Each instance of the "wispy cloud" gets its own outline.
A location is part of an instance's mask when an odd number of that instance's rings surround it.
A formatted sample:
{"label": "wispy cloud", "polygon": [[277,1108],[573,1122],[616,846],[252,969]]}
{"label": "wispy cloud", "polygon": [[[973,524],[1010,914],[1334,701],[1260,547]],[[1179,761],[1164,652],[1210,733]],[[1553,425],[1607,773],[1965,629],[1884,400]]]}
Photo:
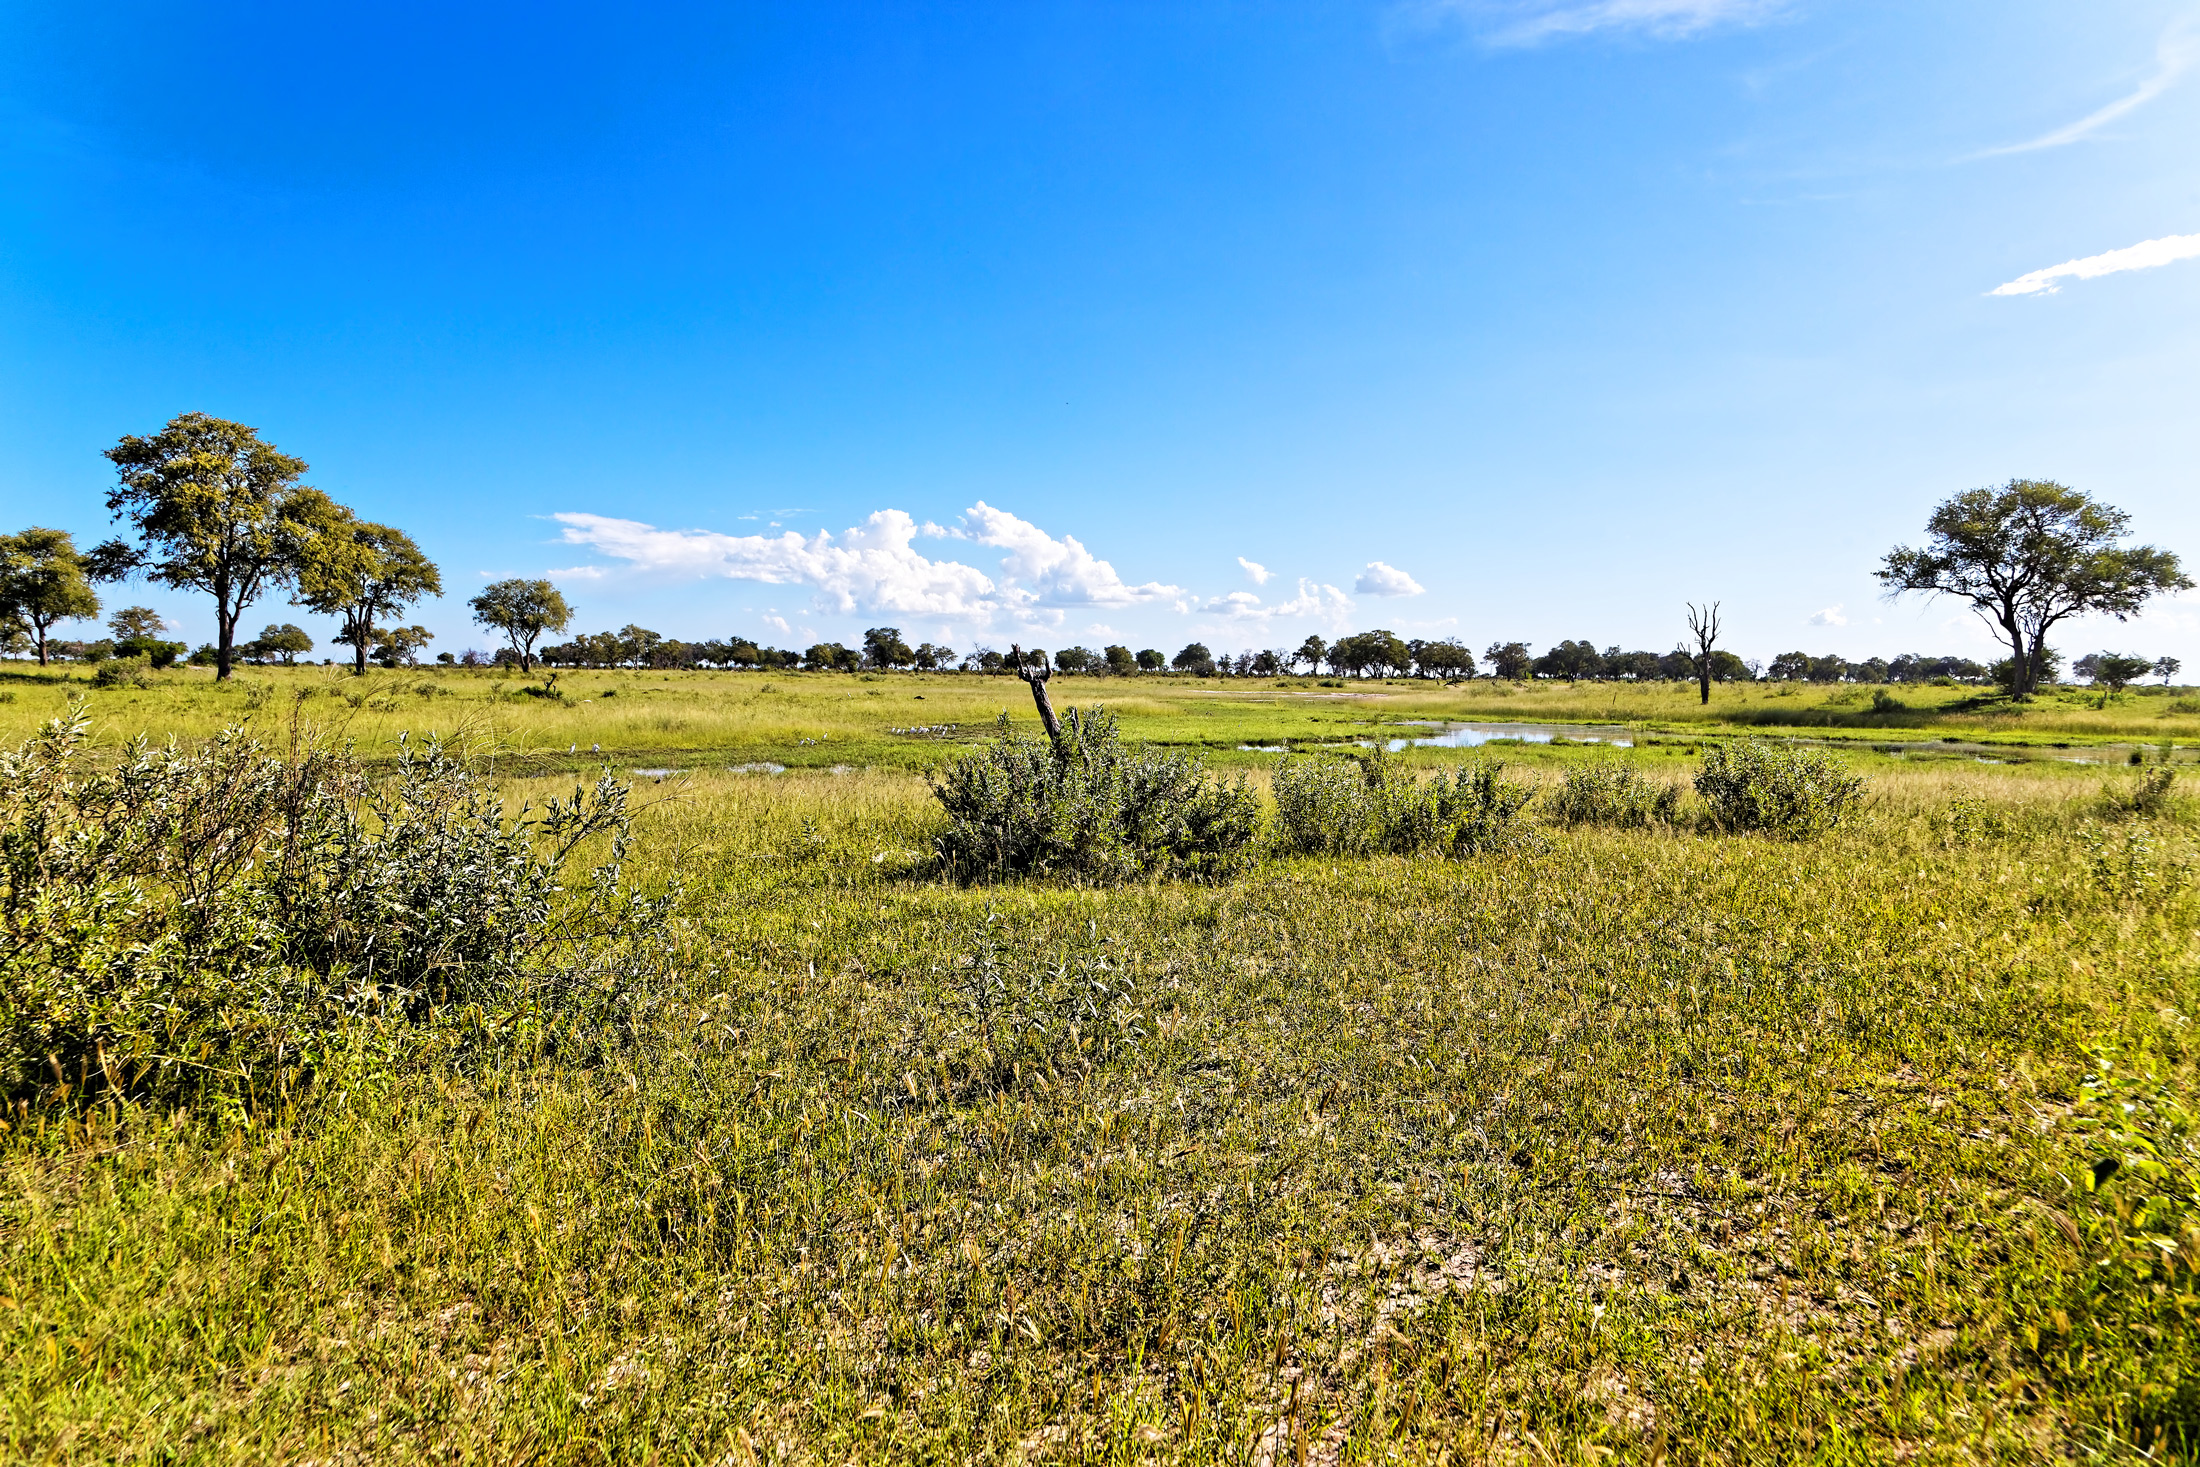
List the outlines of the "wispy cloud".
{"label": "wispy cloud", "polygon": [[2155,69],[2129,93],[2074,122],[2027,141],[1989,149],[1970,156],[1980,158],[2009,155],[2057,147],[2076,142],[2109,123],[2127,115],[2163,94],[2200,59],[2200,32],[2190,22],[2180,21],[2164,32],[2157,45]]}
{"label": "wispy cloud", "polygon": [[1719,26],[1752,24],[1767,19],[1786,8],[1786,0],[1419,0],[1402,8],[1397,17],[1408,25],[1422,29],[1448,24],[1466,24],[1488,43],[1503,46],[1528,46],[1551,40],[1615,31],[1632,31],[1660,38],[1684,38]]}
{"label": "wispy cloud", "polygon": [[1265,585],[1273,573],[1262,565],[1241,556],[1236,559],[1249,578],[1257,585]]}
{"label": "wispy cloud", "polygon": [[1367,564],[1355,581],[1354,589],[1357,593],[1382,597],[1403,597],[1421,594],[1424,588],[1405,572],[1380,561],[1375,561]]}
{"label": "wispy cloud", "polygon": [[2200,255],[2200,234],[2161,237],[2121,249],[2072,260],[2018,277],[1993,289],[1991,296],[2011,296],[2058,293],[2060,287],[2053,283],[2062,278],[2090,279],[2113,273],[2155,267]]}
{"label": "wispy cloud", "polygon": [[[1153,582],[1133,586],[1071,536],[1053,537],[1032,523],[979,501],[966,511],[959,526],[920,525],[901,509],[881,510],[839,534],[734,535],[702,529],[663,529],[642,522],[579,512],[556,513],[566,543],[591,548],[645,577],[731,579],[811,587],[820,611],[916,615],[983,624],[1004,616],[1023,622],[1059,622],[1064,606],[1124,607],[1164,602],[1189,610],[1182,588]],[[927,556],[913,546],[919,536],[959,540],[1004,550],[998,578],[955,560]],[[605,566],[581,566],[557,574],[598,579],[612,572]]]}

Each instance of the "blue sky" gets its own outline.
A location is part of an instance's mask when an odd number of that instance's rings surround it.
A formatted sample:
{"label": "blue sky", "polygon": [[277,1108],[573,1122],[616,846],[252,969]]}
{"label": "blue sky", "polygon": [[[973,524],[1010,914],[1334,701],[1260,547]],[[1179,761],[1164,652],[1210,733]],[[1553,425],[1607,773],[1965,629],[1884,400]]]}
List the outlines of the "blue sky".
{"label": "blue sky", "polygon": [[[243,420],[313,464],[312,483],[421,540],[453,594],[418,613],[444,651],[480,644],[462,600],[489,577],[552,573],[592,631],[635,621],[681,637],[740,634],[798,646],[884,623],[945,643],[1271,646],[1380,624],[1411,635],[1672,646],[1686,600],[1720,599],[1741,652],[1986,651],[1958,607],[1880,601],[1869,571],[1947,493],[2020,475],[2059,478],[2132,511],[2140,537],[2200,558],[2200,258],[2176,241],[2200,230],[2200,2],[1839,3],[1824,0],[1398,0],[1393,3],[876,5],[13,4],[0,13],[0,514],[104,538],[105,446],[193,408]],[[2129,626],[2072,628],[2066,651],[2113,646],[2200,662],[2200,600],[2186,597]],[[194,642],[212,634],[202,603],[138,586]],[[331,629],[273,602],[246,620]]]}

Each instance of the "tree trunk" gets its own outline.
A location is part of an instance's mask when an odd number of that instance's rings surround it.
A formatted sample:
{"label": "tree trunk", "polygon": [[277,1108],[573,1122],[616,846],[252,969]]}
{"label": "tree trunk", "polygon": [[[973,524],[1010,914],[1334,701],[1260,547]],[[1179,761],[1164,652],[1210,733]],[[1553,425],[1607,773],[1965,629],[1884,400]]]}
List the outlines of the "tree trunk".
{"label": "tree trunk", "polygon": [[1042,668],[1035,671],[1025,668],[1022,662],[1020,645],[1012,644],[1012,659],[1018,676],[1030,686],[1039,716],[1051,742],[1059,744],[1062,737],[1061,725],[1053,709],[1045,684],[1051,675],[1051,668]]}
{"label": "tree trunk", "polygon": [[226,681],[232,677],[234,634],[237,612],[223,612],[218,609],[218,634],[216,663],[217,671],[217,681]]}
{"label": "tree trunk", "polygon": [[48,651],[45,625],[33,622],[36,637],[38,662],[40,667],[44,668],[48,666]]}
{"label": "tree trunk", "polygon": [[1700,704],[1708,705],[1712,682],[1710,650],[1706,648],[1699,659]]}
{"label": "tree trunk", "polygon": [[2021,626],[2005,624],[2012,647],[2011,701],[2028,701],[2032,693],[2034,652],[2028,645]]}

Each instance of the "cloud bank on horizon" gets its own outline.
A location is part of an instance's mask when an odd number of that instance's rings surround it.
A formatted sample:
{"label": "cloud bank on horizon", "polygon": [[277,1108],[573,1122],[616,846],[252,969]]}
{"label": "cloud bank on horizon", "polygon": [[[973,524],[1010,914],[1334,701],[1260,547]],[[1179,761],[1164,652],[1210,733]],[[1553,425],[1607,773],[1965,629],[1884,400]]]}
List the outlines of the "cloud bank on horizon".
{"label": "cloud bank on horizon", "polygon": [[2200,255],[2200,233],[2151,239],[2125,248],[2074,260],[2026,274],[1995,288],[1989,295],[2010,296],[2059,293],[2060,287],[2053,282],[2065,278],[2088,279],[2125,271],[2152,268]]}
{"label": "cloud bank on horizon", "polygon": [[[1154,608],[1184,615],[1217,614],[1235,623],[1264,623],[1284,618],[1333,622],[1350,613],[1356,603],[1338,587],[1301,577],[1294,595],[1272,604],[1250,590],[1202,600],[1182,587],[1156,581],[1133,584],[1071,535],[1055,536],[1029,521],[978,500],[951,526],[919,522],[901,509],[882,509],[842,532],[737,535],[702,529],[665,529],[639,521],[582,512],[554,513],[564,543],[596,551],[622,566],[585,565],[554,571],[556,575],[599,580],[621,571],[657,578],[718,578],[810,587],[819,612],[922,616],[983,625],[999,620],[1035,625],[1059,625],[1068,609]],[[1379,597],[1412,596],[1424,590],[1408,573],[1377,560],[1360,572],[1354,590]],[[918,539],[958,541],[1002,551],[996,573],[921,551]],[[1276,573],[1240,556],[1239,565],[1256,584],[1265,584]]]}

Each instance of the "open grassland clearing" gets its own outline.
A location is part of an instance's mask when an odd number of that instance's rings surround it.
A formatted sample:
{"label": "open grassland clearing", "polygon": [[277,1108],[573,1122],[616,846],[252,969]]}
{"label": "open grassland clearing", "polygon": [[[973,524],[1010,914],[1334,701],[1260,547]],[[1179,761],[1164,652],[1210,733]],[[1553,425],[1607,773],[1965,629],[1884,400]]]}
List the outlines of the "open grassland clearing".
{"label": "open grassland clearing", "polygon": [[[165,673],[150,687],[91,690],[80,671],[15,669],[0,675],[0,742],[17,742],[80,695],[92,698],[102,737],[114,741],[142,729],[195,741],[243,719],[278,727],[296,707],[316,723],[341,728],[369,753],[408,731],[467,729],[472,738],[547,768],[591,768],[608,758],[633,768],[716,767],[767,762],[796,767],[871,765],[923,770],[990,734],[1003,711],[1018,725],[1035,726],[1029,698],[1014,678],[968,675],[715,672],[567,671],[544,696],[544,677],[428,666],[353,679],[345,668],[249,668],[225,686],[198,668]],[[1239,746],[1305,745],[1424,734],[1430,722],[1623,725],[1639,743],[1750,733],[1799,735],[1853,746],[1957,744],[1992,748],[1997,757],[2122,757],[2133,745],[2200,744],[2200,701],[2135,688],[2101,708],[2098,695],[2072,688],[2017,706],[1968,688],[1723,683],[1704,707],[1691,685],[1474,681],[1448,686],[1428,680],[1060,678],[1053,684],[1061,703],[1104,703],[1136,741],[1206,748],[1218,763],[1267,764],[1267,756]],[[1875,691],[1906,706],[1875,712]]]}
{"label": "open grassland clearing", "polygon": [[[2194,1179],[2195,838],[2182,791],[2132,819],[2139,771],[1861,759],[1873,782],[1864,813],[1813,842],[1554,824],[1508,855],[1270,859],[1229,885],[950,885],[926,864],[936,816],[923,781],[891,768],[692,775],[648,786],[626,875],[677,892],[663,956],[596,1026],[549,1026],[509,1045],[367,1023],[306,1091],[272,1089],[226,1109],[59,1102],[17,1108],[0,1149],[0,1384],[11,1454],[36,1460],[1363,1461],[2165,1460],[2190,1451],[2200,1426]],[[1666,779],[1694,767],[1675,749],[1530,751],[1543,784],[1576,761],[1617,759]],[[514,773],[514,796],[571,787]]]}

